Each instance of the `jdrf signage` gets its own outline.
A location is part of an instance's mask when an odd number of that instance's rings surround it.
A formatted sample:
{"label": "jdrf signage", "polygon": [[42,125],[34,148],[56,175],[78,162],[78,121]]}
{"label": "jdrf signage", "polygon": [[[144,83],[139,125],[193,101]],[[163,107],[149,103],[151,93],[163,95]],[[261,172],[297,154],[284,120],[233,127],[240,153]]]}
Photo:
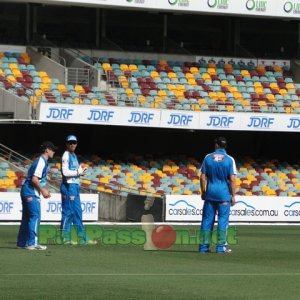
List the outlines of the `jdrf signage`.
{"label": "jdrf signage", "polygon": [[[19,193],[8,193],[0,192],[0,221],[16,221],[21,220],[22,212],[22,205],[20,195]],[[60,221],[61,217],[61,196],[57,193],[53,193],[49,199],[41,199],[41,221]],[[83,221],[98,221],[98,194],[81,194],[81,205],[83,212]]]}

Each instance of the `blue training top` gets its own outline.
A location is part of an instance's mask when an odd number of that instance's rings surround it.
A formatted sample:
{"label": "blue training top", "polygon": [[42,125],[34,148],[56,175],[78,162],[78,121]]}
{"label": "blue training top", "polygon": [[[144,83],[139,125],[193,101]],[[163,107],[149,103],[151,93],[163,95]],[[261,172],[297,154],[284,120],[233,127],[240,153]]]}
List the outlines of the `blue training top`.
{"label": "blue training top", "polygon": [[207,179],[207,185],[206,189],[205,200],[214,201],[231,201],[231,192],[229,180],[231,175],[236,175],[237,171],[235,161],[232,157],[227,154],[225,149],[217,149],[216,151],[207,155],[206,156],[201,167],[201,172],[206,175]]}
{"label": "blue training top", "polygon": [[79,163],[77,157],[75,153],[70,153],[69,151],[65,151],[62,157],[62,170],[61,168],[63,180],[62,181],[63,184],[69,183],[70,184],[75,184],[79,185],[80,184],[80,180],[78,174]]}
{"label": "blue training top", "polygon": [[21,189],[21,196],[24,197],[31,197],[35,196],[39,197],[39,193],[33,186],[31,181],[33,176],[39,177],[39,181],[42,188],[46,185],[47,177],[47,173],[48,165],[47,161],[43,155],[42,155],[34,161],[30,167],[28,171],[27,176],[23,185]]}

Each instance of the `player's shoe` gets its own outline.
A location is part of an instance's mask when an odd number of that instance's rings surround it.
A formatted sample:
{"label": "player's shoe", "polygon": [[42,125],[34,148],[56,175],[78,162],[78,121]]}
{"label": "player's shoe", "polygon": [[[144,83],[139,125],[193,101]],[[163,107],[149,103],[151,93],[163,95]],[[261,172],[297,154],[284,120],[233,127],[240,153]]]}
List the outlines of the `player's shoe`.
{"label": "player's shoe", "polygon": [[36,245],[27,246],[25,249],[30,250],[46,250],[47,248],[47,246],[39,245],[40,244]]}
{"label": "player's shoe", "polygon": [[211,251],[209,245],[205,244],[200,244],[199,247],[199,251],[198,249],[199,253],[211,253]]}
{"label": "player's shoe", "polygon": [[199,250],[199,253],[205,254],[206,253],[211,253],[211,252],[210,248],[209,250]]}
{"label": "player's shoe", "polygon": [[227,245],[225,246],[220,247],[220,246],[216,248],[216,253],[217,253],[224,254],[222,253],[227,254],[232,253],[232,249],[228,247],[230,246]]}
{"label": "player's shoe", "polygon": [[84,244],[87,245],[97,245],[98,243],[98,241],[96,240],[89,240]]}
{"label": "player's shoe", "polygon": [[75,241],[69,240],[65,240],[61,243],[63,243],[63,245],[76,245],[79,244]]}

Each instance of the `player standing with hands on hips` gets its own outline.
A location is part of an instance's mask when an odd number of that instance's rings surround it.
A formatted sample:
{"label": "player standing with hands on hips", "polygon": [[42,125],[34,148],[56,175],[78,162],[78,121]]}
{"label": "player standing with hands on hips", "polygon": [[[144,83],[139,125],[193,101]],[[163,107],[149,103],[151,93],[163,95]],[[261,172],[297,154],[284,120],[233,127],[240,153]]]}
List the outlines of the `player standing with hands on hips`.
{"label": "player standing with hands on hips", "polygon": [[226,153],[227,141],[224,137],[220,137],[214,140],[215,146],[215,151],[209,154],[205,157],[201,167],[200,185],[201,189],[202,200],[204,200],[203,213],[201,227],[201,243],[199,247],[199,252],[204,253],[210,252],[209,246],[210,248],[213,226],[216,214],[218,214],[217,243],[216,248],[216,253],[225,253],[230,252],[227,248],[227,230],[229,223],[230,207],[235,204],[236,182],[236,177],[237,173],[236,164],[234,158],[230,156]]}
{"label": "player standing with hands on hips", "polygon": [[66,139],[66,150],[62,157],[61,173],[62,171],[62,181],[60,189],[62,202],[62,212],[61,227],[63,244],[67,245],[73,243],[71,240],[71,224],[75,225],[80,244],[88,244],[89,242],[87,239],[85,229],[82,220],[82,212],[80,196],[80,176],[84,175],[87,169],[87,167],[79,164],[75,151],[77,146],[77,137],[74,135],[69,135]]}
{"label": "player standing with hands on hips", "polygon": [[54,157],[54,153],[57,148],[51,141],[44,141],[41,146],[41,154],[31,165],[24,183],[23,184],[20,192],[22,201],[22,219],[17,240],[17,248],[32,250],[46,250],[48,247],[38,244],[38,231],[41,217],[40,194],[45,198],[50,198],[51,196],[50,191],[46,187],[48,163],[48,159]]}

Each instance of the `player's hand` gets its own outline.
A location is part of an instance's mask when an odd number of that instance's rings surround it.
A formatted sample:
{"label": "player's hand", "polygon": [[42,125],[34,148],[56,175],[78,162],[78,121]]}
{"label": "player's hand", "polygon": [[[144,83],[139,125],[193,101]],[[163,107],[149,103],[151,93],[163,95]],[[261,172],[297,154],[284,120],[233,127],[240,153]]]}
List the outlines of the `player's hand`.
{"label": "player's hand", "polygon": [[51,196],[51,194],[49,190],[43,188],[42,190],[41,188],[41,193],[44,198],[50,198]]}
{"label": "player's hand", "polygon": [[206,193],[204,192],[202,192],[201,197],[202,200],[205,200]]}
{"label": "player's hand", "polygon": [[235,196],[232,196],[231,202],[231,206],[234,206],[236,203]]}
{"label": "player's hand", "polygon": [[81,164],[77,170],[78,176],[84,175],[85,174],[87,170],[87,166],[83,165],[82,166]]}

